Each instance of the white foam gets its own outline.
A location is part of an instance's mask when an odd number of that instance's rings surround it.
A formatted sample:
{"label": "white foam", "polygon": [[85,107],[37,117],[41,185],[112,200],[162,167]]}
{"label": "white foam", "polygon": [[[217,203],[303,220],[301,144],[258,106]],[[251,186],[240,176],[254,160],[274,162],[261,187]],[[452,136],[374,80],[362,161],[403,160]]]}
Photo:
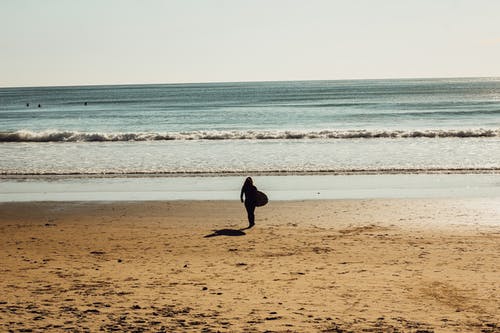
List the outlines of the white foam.
{"label": "white foam", "polygon": [[500,137],[500,129],[480,129],[438,129],[416,130],[332,130],[310,131],[271,131],[267,130],[259,131],[255,130],[239,131],[200,131],[156,133],[151,132],[137,133],[106,133],[52,130],[38,131],[21,130],[12,132],[0,132],[0,142],[76,142],[151,141],[190,140],[287,140],[310,139],[369,139],[392,138],[465,138],[488,137]]}

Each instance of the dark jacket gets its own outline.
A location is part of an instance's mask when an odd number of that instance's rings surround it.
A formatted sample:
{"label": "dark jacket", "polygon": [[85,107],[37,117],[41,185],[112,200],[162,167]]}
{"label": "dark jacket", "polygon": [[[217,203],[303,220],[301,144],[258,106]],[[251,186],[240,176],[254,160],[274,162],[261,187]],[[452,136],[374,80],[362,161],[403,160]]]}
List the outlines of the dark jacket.
{"label": "dark jacket", "polygon": [[256,199],[257,189],[253,184],[244,184],[241,190],[240,197],[241,200],[243,200],[243,193],[245,196],[245,204],[255,204]]}

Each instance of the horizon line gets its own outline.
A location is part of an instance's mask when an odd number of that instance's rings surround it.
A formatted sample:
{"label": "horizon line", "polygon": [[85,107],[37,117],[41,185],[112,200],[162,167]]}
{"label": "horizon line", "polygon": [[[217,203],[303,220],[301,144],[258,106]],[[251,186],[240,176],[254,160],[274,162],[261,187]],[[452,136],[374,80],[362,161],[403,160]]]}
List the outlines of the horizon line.
{"label": "horizon line", "polygon": [[435,77],[429,76],[417,76],[413,77],[407,76],[409,77],[396,77],[368,78],[354,78],[332,79],[301,79],[279,80],[259,80],[237,81],[203,81],[181,82],[161,82],[139,83],[103,83],[81,84],[53,85],[46,85],[32,86],[28,85],[10,86],[0,86],[0,89],[31,88],[49,88],[92,87],[115,86],[153,85],[184,85],[207,84],[230,84],[253,83],[267,83],[290,82],[299,82],[344,81],[370,81],[385,80],[389,81],[394,80],[411,80],[434,79],[500,79],[500,76],[439,76]]}

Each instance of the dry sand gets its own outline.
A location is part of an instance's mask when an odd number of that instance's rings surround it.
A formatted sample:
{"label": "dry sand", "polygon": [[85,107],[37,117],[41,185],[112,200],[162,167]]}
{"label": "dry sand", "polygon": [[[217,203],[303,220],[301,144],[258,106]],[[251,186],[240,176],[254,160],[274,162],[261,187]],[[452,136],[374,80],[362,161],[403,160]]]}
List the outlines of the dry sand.
{"label": "dry sand", "polygon": [[238,230],[246,225],[244,207],[238,202],[202,202],[68,203],[0,203],[0,272],[0,331],[47,331],[265,332],[500,332],[500,201],[492,199],[355,200],[275,202],[256,210],[257,226],[249,230]]}

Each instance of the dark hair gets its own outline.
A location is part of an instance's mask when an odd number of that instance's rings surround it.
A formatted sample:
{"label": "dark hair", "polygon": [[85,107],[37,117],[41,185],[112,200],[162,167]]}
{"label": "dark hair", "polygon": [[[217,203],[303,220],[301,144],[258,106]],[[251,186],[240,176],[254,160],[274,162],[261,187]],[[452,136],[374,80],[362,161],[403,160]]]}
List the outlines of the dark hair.
{"label": "dark hair", "polygon": [[247,177],[244,183],[245,187],[247,185],[253,185],[253,181],[251,177]]}

